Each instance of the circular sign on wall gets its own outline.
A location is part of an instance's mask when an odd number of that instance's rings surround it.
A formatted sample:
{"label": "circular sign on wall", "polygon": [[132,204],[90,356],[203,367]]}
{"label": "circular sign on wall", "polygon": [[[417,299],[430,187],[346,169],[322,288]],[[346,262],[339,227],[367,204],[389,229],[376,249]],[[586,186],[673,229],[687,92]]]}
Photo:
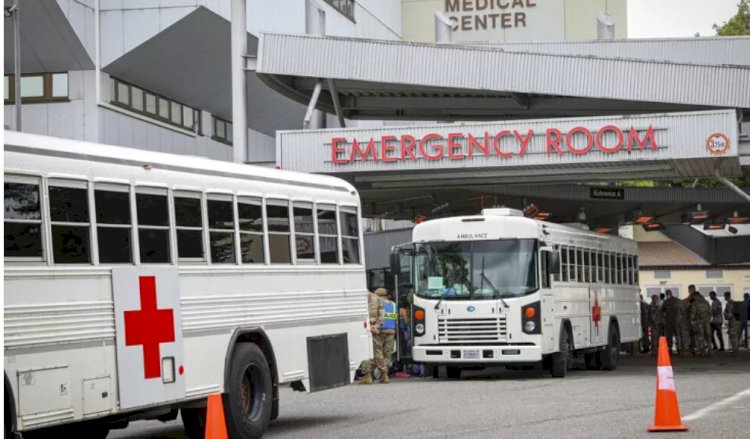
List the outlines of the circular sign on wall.
{"label": "circular sign on wall", "polygon": [[725,154],[729,147],[729,141],[726,135],[722,133],[718,132],[709,136],[706,141],[706,147],[708,151],[712,154],[716,155],[720,155]]}

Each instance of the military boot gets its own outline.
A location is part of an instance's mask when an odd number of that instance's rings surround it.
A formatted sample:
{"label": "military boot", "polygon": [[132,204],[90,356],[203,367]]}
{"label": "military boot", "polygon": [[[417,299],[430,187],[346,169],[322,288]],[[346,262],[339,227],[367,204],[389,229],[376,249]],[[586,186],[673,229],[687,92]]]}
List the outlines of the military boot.
{"label": "military boot", "polygon": [[382,372],[380,376],[380,383],[384,383],[385,384],[389,383],[389,378],[387,370],[386,372]]}
{"label": "military boot", "polygon": [[359,382],[359,384],[372,384],[373,382],[373,380],[372,373],[367,373],[366,375],[365,373]]}

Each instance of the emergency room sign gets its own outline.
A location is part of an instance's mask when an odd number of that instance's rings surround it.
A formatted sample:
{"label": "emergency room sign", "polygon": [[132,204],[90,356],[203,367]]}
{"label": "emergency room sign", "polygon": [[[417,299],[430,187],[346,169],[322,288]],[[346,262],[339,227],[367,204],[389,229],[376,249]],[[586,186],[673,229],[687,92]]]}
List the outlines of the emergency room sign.
{"label": "emergency room sign", "polygon": [[178,274],[175,268],[114,267],[112,271],[112,277],[115,311],[117,362],[120,408],[131,408],[179,399],[185,396],[183,342],[181,325]]}

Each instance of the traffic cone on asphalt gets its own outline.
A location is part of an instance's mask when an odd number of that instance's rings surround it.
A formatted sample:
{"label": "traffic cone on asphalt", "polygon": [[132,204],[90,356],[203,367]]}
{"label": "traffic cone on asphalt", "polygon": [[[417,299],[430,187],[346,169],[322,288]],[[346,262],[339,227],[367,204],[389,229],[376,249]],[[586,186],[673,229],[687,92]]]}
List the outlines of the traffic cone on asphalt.
{"label": "traffic cone on asphalt", "polygon": [[655,410],[654,424],[648,427],[648,431],[652,432],[667,431],[683,431],[688,430],[687,426],[682,424],[677,397],[673,374],[666,338],[662,336],[659,339],[657,369],[657,384]]}
{"label": "traffic cone on asphalt", "polygon": [[225,417],[223,408],[222,395],[220,394],[211,394],[208,398],[208,402],[206,418],[205,435],[205,439],[228,439]]}

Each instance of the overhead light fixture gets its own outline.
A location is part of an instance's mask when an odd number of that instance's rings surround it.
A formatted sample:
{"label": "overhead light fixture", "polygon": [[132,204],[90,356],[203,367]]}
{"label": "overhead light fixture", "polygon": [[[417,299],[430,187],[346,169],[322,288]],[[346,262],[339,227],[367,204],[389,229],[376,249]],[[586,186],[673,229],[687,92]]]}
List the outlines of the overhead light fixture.
{"label": "overhead light fixture", "polygon": [[744,216],[739,216],[737,211],[735,211],[731,217],[727,217],[726,222],[729,224],[746,224],[750,223],[750,217]]}
{"label": "overhead light fixture", "polygon": [[605,227],[595,228],[594,230],[596,233],[605,234],[609,233],[612,229],[612,228]]}
{"label": "overhead light fixture", "polygon": [[640,216],[639,216],[635,219],[635,223],[639,225],[652,224],[655,218],[655,216],[642,215]]}
{"label": "overhead light fixture", "polygon": [[739,231],[735,228],[736,227],[730,226],[727,228],[728,232],[729,232],[733,234],[737,234],[738,232]]}
{"label": "overhead light fixture", "polygon": [[631,212],[626,215],[626,222],[632,223],[638,225],[643,225],[652,223],[656,221],[656,216],[649,212],[644,212],[639,210]]}
{"label": "overhead light fixture", "polygon": [[665,228],[663,224],[659,223],[649,223],[647,224],[643,224],[642,226],[645,231],[649,232],[662,230]]}
{"label": "overhead light fixture", "polygon": [[538,206],[533,203],[531,203],[523,209],[523,214],[528,217],[532,217],[538,214],[539,210]]}
{"label": "overhead light fixture", "polygon": [[538,212],[533,218],[533,219],[538,220],[546,220],[551,214],[548,212]]}
{"label": "overhead light fixture", "polygon": [[704,225],[704,230],[723,230],[725,226],[725,224],[721,223],[707,223],[705,224]]}
{"label": "overhead light fixture", "polygon": [[709,219],[710,215],[710,211],[692,211],[686,213],[683,217],[683,222],[691,224],[698,224],[703,223]]}
{"label": "overhead light fixture", "polygon": [[587,217],[584,207],[581,207],[578,213],[577,217],[580,222],[586,221]]}

